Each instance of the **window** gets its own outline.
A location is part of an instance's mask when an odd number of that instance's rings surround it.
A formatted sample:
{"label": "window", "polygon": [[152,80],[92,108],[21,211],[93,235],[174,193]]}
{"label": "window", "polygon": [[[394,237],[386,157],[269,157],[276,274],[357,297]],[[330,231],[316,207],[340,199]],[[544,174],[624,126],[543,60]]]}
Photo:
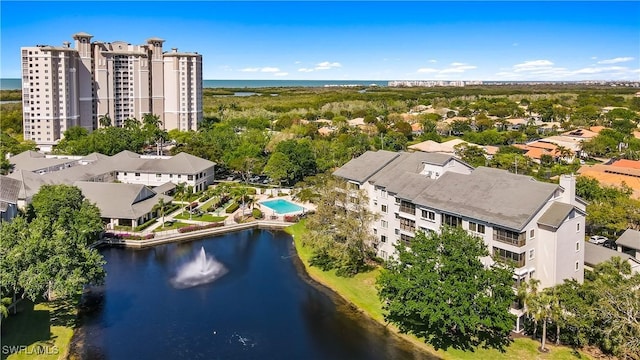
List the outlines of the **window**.
{"label": "window", "polygon": [[360,186],[358,185],[360,184],[354,183],[349,182],[347,185],[347,188],[350,190],[359,190]]}
{"label": "window", "polygon": [[383,228],[387,228],[388,226],[388,222],[384,220],[381,220],[381,227]]}
{"label": "window", "polygon": [[400,240],[405,243],[405,245],[409,246],[411,242],[413,239],[414,238],[408,235],[402,234],[400,236]]}
{"label": "window", "polygon": [[535,230],[533,229],[531,229],[529,235],[529,237],[530,239],[535,237]]}
{"label": "window", "polygon": [[579,261],[576,261],[575,264],[575,269],[576,271],[579,270]]}
{"label": "window", "polygon": [[402,212],[410,214],[415,215],[415,204],[402,200],[400,203],[400,212]]}
{"label": "window", "polygon": [[396,228],[394,232],[395,232],[396,235],[399,235],[400,233],[400,229],[398,229]]}
{"label": "window", "polygon": [[462,225],[462,220],[460,217],[452,216],[454,215],[443,214],[443,223],[449,226],[454,227],[461,227]]}
{"label": "window", "polygon": [[135,176],[138,177],[140,176],[140,173],[135,173]]}
{"label": "window", "polygon": [[381,235],[380,240],[382,242],[386,242],[387,238],[385,235]]}
{"label": "window", "polygon": [[579,251],[580,249],[580,241],[576,242],[576,251]]}
{"label": "window", "polygon": [[576,231],[579,232],[580,230],[580,223],[575,224],[578,225],[576,227]]}
{"label": "window", "polygon": [[504,229],[494,228],[494,233],[493,240],[509,244],[516,246],[522,246],[526,245],[526,240],[525,233],[519,233]]}
{"label": "window", "polygon": [[400,218],[400,228],[403,230],[413,232],[415,231],[415,221],[410,219]]}
{"label": "window", "polygon": [[435,212],[426,210],[422,210],[422,216],[420,216],[424,219],[427,219],[431,221],[435,221]]}
{"label": "window", "polygon": [[188,175],[187,180],[193,180],[193,175]]}
{"label": "window", "polygon": [[479,224],[470,221],[469,224],[469,230],[473,232],[482,233],[480,234],[485,234],[485,225],[481,224]]}
{"label": "window", "polygon": [[535,256],[535,249],[530,249],[529,252],[529,259],[533,259]]}
{"label": "window", "polygon": [[156,174],[156,178],[161,178],[162,174]]}
{"label": "window", "polygon": [[525,266],[525,253],[514,253],[510,251],[499,248],[493,247],[493,253],[494,257],[497,261],[506,262],[512,262],[515,267],[518,268]]}
{"label": "window", "polygon": [[382,189],[381,188],[381,192],[380,194],[381,198],[387,198],[387,191]]}
{"label": "window", "polygon": [[385,213],[387,213],[388,209],[387,210],[387,205],[381,205],[381,211]]}

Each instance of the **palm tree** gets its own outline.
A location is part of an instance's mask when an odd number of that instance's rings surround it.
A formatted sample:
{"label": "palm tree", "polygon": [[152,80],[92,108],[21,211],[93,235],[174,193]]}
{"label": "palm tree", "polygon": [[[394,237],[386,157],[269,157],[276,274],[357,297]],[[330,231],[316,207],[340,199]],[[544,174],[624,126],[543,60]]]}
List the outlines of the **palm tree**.
{"label": "palm tree", "polygon": [[153,208],[152,210],[154,211],[158,211],[159,213],[162,217],[162,228],[164,228],[165,221],[164,220],[165,215],[166,205],[163,198],[161,196],[158,202]]}
{"label": "palm tree", "polygon": [[236,187],[233,191],[234,195],[237,196],[241,197],[242,201],[242,215],[244,216],[246,198],[248,197],[248,188],[245,186],[239,186],[241,187]]}
{"label": "palm tree", "polygon": [[537,318],[533,315],[535,312],[536,299],[538,294],[538,288],[540,281],[536,279],[532,278],[527,282],[521,283],[519,287],[517,296],[522,304],[525,313],[529,315],[534,321],[534,327],[533,336],[534,340],[537,330]]}
{"label": "palm tree", "polygon": [[[186,183],[183,182],[181,183],[176,184],[175,192],[175,196],[176,200],[183,202],[186,192]],[[182,213],[184,213],[184,205],[182,208]]]}
{"label": "palm tree", "polygon": [[109,114],[107,113],[103,115],[101,115],[98,119],[99,125],[102,127],[107,127],[112,126],[112,119],[111,119]]}

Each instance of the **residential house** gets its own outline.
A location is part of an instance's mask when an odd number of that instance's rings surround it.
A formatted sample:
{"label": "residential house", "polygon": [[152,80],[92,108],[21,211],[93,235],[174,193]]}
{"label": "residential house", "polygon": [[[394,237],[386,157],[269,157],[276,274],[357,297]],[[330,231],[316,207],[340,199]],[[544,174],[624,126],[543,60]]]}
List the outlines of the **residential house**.
{"label": "residential house", "polygon": [[4,176],[0,175],[0,221],[9,221],[18,215],[18,197],[21,183],[17,180]]}
{"label": "residential house", "polygon": [[587,242],[584,243],[585,251],[585,270],[592,270],[598,265],[610,260],[615,257],[620,257],[624,261],[628,262],[631,268],[632,273],[640,273],[640,260],[637,259],[626,253],[624,253],[598,245]]}
{"label": "residential house", "polygon": [[640,161],[621,159],[605,164],[584,165],[578,170],[578,174],[596,179],[600,184],[608,186],[622,186],[623,184],[629,187],[633,190],[632,197],[640,200]]}
{"label": "residential house", "polygon": [[632,229],[627,229],[616,241],[617,249],[618,251],[628,255],[636,259],[636,260],[640,260],[640,231]]}

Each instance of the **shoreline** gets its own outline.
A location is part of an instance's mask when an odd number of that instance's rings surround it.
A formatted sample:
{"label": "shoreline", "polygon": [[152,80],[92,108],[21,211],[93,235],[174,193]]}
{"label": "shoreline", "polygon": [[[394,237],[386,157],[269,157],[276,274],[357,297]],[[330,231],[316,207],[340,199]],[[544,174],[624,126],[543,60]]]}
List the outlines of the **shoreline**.
{"label": "shoreline", "polygon": [[[338,297],[348,304],[351,308],[364,316],[371,321],[382,327],[393,335],[410,344],[430,358],[445,359],[442,355],[438,353],[428,345],[414,336],[401,333],[395,325],[389,323],[385,323],[366,310],[355,303],[344,294],[320,277],[314,274],[310,270],[311,268],[307,261],[300,256],[300,251],[299,247],[303,247],[299,239],[296,239],[294,231],[289,227],[282,229],[291,236],[294,248],[299,261],[307,277],[324,288],[328,289],[333,295]],[[292,225],[297,225],[298,223]]]}

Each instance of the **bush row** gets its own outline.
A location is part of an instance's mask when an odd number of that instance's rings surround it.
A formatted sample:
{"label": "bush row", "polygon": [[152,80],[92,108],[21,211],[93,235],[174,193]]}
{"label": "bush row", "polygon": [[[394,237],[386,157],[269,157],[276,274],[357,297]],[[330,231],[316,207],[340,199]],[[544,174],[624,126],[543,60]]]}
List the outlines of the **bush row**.
{"label": "bush row", "polygon": [[219,227],[223,226],[224,224],[223,222],[219,222],[217,223],[213,223],[205,225],[195,225],[179,228],[178,231],[180,233],[185,233],[200,230]]}
{"label": "bush row", "polygon": [[284,221],[287,222],[298,222],[300,218],[298,215],[285,215],[284,217]]}
{"label": "bush row", "polygon": [[225,212],[230,214],[239,209],[239,204],[236,202],[234,202],[226,208]]}
{"label": "bush row", "polygon": [[143,235],[132,234],[128,233],[116,233],[106,232],[103,237],[119,239],[134,240],[146,240],[151,239],[155,237],[155,234],[153,233],[148,234],[143,236]]}

